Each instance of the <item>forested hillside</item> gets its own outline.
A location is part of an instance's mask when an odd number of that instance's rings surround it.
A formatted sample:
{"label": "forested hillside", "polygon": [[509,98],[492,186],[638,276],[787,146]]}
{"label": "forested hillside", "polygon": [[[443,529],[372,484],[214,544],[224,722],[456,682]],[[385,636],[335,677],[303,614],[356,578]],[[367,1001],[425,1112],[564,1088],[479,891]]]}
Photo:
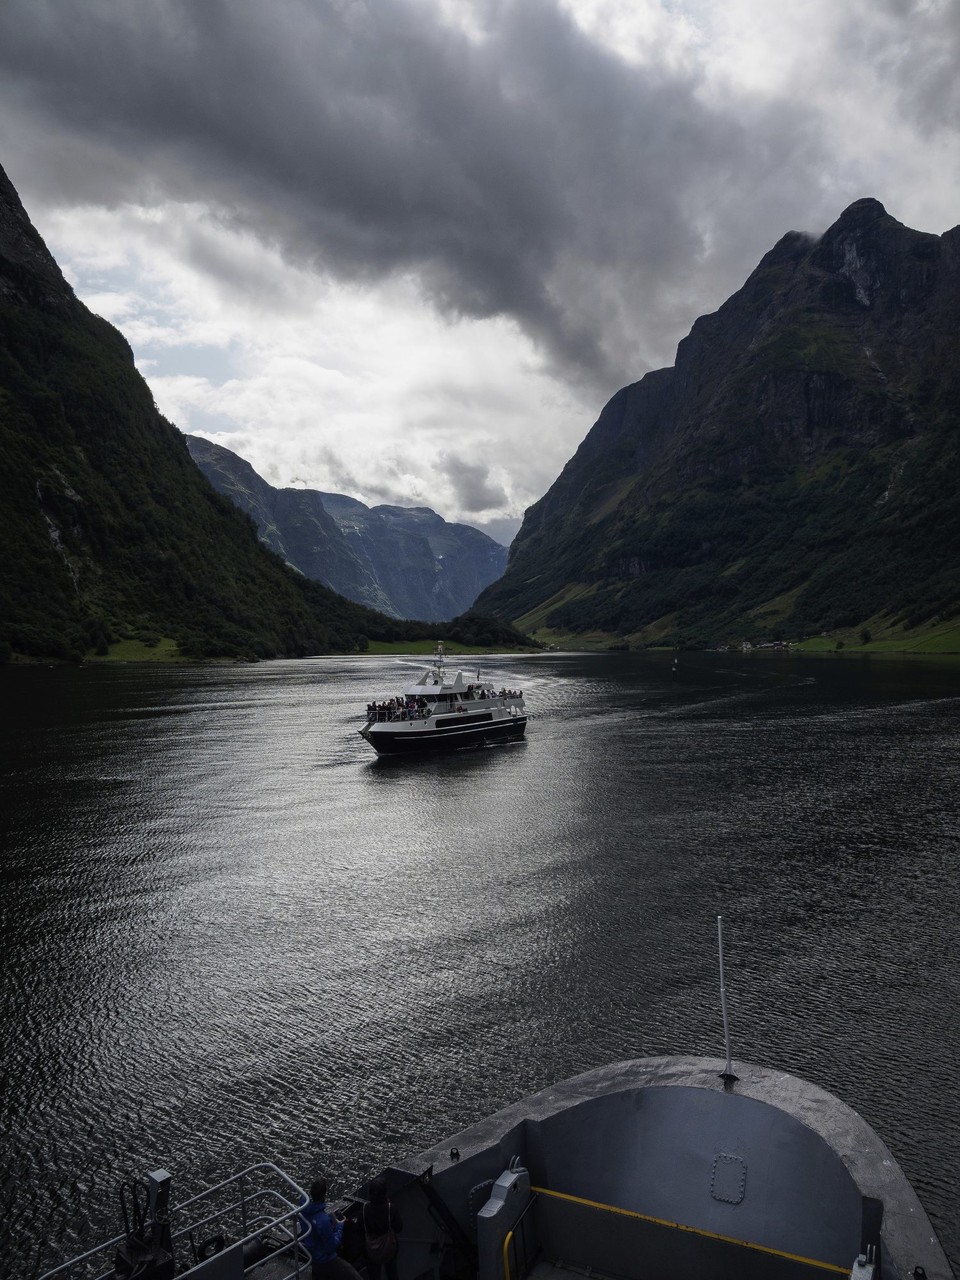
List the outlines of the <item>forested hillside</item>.
{"label": "forested hillside", "polygon": [[470,641],[481,635],[490,643],[517,641],[513,630],[470,616],[441,628],[402,623],[355,604],[292,570],[258,541],[254,523],[211,487],[192,461],[182,436],[158,411],[122,335],[79,303],[27,216],[13,187],[0,169],[0,603],[0,654],[78,659],[126,638],[148,646],[173,638],[181,655],[260,657],[354,650],[370,640],[447,635]]}

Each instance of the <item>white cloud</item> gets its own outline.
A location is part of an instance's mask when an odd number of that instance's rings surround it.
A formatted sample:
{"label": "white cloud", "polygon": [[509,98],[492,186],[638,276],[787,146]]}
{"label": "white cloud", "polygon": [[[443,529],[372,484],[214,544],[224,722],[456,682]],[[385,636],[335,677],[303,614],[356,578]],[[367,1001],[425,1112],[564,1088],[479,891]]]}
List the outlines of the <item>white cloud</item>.
{"label": "white cloud", "polygon": [[674,71],[693,68],[699,62],[704,36],[693,14],[676,5],[663,3],[659,0],[561,0],[562,5],[585,34],[617,56],[641,66],[655,62]]}
{"label": "white cloud", "polygon": [[[960,137],[957,108],[960,103],[956,62],[960,8],[951,0],[804,0],[804,4],[771,4],[763,0],[691,0],[691,6],[706,34],[705,85],[711,101],[748,104],[757,98],[805,105],[816,111],[831,166],[819,176],[823,197],[839,208],[862,195],[879,198],[898,219],[918,229],[939,233],[955,224],[960,216]],[[934,97],[936,85],[950,109],[926,114],[913,109],[924,85]],[[949,77],[944,83],[945,61],[949,63]]]}
{"label": "white cloud", "polygon": [[[469,522],[518,516],[551,483],[579,438],[591,409],[545,375],[535,349],[510,320],[444,320],[425,302],[414,280],[401,279],[374,286],[334,283],[288,263],[240,230],[212,226],[202,209],[167,204],[148,211],[136,208],[59,210],[45,219],[42,229],[82,300],[123,329],[162,412],[184,430],[203,434],[246,458],[269,483],[348,492],[364,501],[430,505],[450,519]],[[270,305],[256,292],[236,289],[226,273],[212,275],[189,245],[215,237],[220,258],[239,264],[255,252],[258,271],[271,279]],[[450,457],[482,470],[488,483],[468,485]],[[216,369],[216,374],[183,371],[184,367]],[[490,506],[477,503],[479,493],[490,498]],[[123,287],[104,288],[107,279]]]}

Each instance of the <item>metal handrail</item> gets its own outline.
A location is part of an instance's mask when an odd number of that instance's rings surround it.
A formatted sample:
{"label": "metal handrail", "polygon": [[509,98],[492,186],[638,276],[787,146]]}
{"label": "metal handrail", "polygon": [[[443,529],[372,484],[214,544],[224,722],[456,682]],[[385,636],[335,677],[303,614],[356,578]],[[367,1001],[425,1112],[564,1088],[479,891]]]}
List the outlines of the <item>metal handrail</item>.
{"label": "metal handrail", "polygon": [[[282,1204],[290,1205],[279,1193],[268,1188],[258,1188],[240,1200],[242,1239],[246,1240],[250,1236],[278,1225],[294,1212],[299,1212],[299,1208],[290,1208],[278,1217],[266,1220],[265,1225],[257,1227],[253,1232],[248,1231],[246,1219],[246,1203],[256,1197],[274,1198]],[[227,1210],[220,1209],[179,1229],[172,1233],[172,1239],[176,1240],[194,1230],[194,1231],[222,1217]],[[177,1211],[183,1206],[177,1206],[173,1212]]]}
{"label": "metal handrail", "polygon": [[514,1234],[512,1228],[506,1235],[504,1239],[502,1251],[502,1257],[505,1280],[512,1280],[510,1265],[510,1246],[513,1240]]}
{"label": "metal handrail", "polygon": [[850,1268],[813,1259],[801,1255],[739,1239],[719,1233],[642,1213],[590,1200],[585,1198],[540,1187],[530,1187],[531,1192],[595,1210],[623,1216],[636,1220],[710,1239],[767,1255],[781,1258],[824,1271],[849,1277]]}
{"label": "metal handrail", "polygon": [[[172,1241],[179,1242],[192,1231],[222,1218],[233,1209],[240,1208],[243,1235],[234,1244],[246,1245],[267,1231],[281,1227],[291,1218],[295,1219],[309,1198],[303,1188],[272,1162],[259,1162],[177,1204],[169,1211],[168,1218],[180,1214],[189,1207],[222,1191],[236,1183],[240,1184],[240,1202],[219,1209],[170,1233]],[[44,1273],[38,1280],[49,1280],[109,1249],[119,1245],[126,1237],[126,1233],[121,1233]],[[248,1195],[243,1189],[244,1178],[261,1171],[273,1174],[297,1194],[297,1202],[288,1199],[278,1190],[269,1186],[259,1185]],[[252,1230],[247,1230],[247,1202],[255,1198],[278,1201],[286,1209],[278,1215],[266,1218],[261,1214],[256,1217],[258,1225]],[[289,1240],[268,1256],[273,1258],[299,1240],[299,1232],[291,1231]],[[301,1271],[298,1248],[295,1270],[289,1274],[299,1276]],[[111,1274],[108,1270],[96,1280],[103,1280]]]}
{"label": "metal handrail", "polygon": [[[389,704],[377,710],[376,703],[370,703],[376,709],[365,717],[368,723],[389,723],[406,720],[425,720],[437,715],[448,714],[448,709],[435,706],[425,709],[416,708],[412,709]],[[488,694],[486,698],[480,698],[473,694],[463,694],[460,698],[461,704],[471,704],[470,709],[476,710],[481,708],[472,704],[489,703],[500,704],[505,711],[524,704],[523,692],[510,690],[502,694],[496,692]],[[451,696],[451,702],[455,699]]]}
{"label": "metal handrail", "polygon": [[521,1280],[528,1274],[530,1267],[527,1257],[525,1219],[537,1200],[537,1192],[535,1188],[531,1188],[531,1195],[527,1203],[514,1222],[513,1226],[504,1238],[503,1251],[504,1280],[513,1280],[509,1261],[510,1255],[510,1247],[514,1239],[517,1227],[525,1227],[522,1234],[524,1254],[523,1258],[524,1266],[522,1273],[518,1270],[517,1280]]}

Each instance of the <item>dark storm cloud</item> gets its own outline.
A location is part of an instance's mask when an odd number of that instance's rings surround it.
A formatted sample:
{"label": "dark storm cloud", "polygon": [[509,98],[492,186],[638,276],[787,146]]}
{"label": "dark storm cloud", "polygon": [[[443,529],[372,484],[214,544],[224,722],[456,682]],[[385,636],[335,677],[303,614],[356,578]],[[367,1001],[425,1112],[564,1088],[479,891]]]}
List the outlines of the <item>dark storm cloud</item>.
{"label": "dark storm cloud", "polygon": [[[412,274],[433,303],[449,315],[513,317],[536,342],[556,369],[609,389],[672,356],[677,324],[718,303],[749,266],[790,226],[824,226],[838,211],[823,195],[826,163],[813,110],[773,102],[708,105],[696,74],[667,71],[656,58],[642,68],[627,63],[585,36],[553,0],[492,0],[479,15],[486,32],[475,40],[440,22],[430,5],[412,0],[275,0],[87,0],[83,4],[6,0],[0,12],[0,105],[34,191],[49,201],[111,203],[169,198],[205,202],[222,221],[248,229],[293,260],[340,279],[376,280],[399,272]],[[208,269],[228,277],[237,266],[210,253]]]}
{"label": "dark storm cloud", "polygon": [[449,480],[459,507],[467,513],[474,513],[492,510],[506,506],[508,499],[503,487],[491,481],[489,464],[472,462],[448,453],[438,455],[437,470]]}

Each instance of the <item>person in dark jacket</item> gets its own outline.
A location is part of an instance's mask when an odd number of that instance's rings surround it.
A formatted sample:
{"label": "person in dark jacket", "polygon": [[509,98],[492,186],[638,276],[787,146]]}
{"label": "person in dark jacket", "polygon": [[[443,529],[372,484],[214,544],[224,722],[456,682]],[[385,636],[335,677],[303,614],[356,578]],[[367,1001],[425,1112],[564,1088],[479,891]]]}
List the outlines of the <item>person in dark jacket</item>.
{"label": "person in dark jacket", "polygon": [[388,1197],[386,1182],[383,1177],[376,1177],[370,1182],[368,1190],[369,1199],[362,1209],[362,1221],[366,1262],[367,1280],[381,1280],[382,1270],[386,1272],[387,1280],[398,1280],[397,1262],[398,1244],[397,1236],[402,1229],[402,1217]]}
{"label": "person in dark jacket", "polygon": [[326,1180],[322,1178],[313,1182],[310,1189],[310,1198],[299,1211],[302,1227],[299,1239],[311,1257],[313,1280],[361,1280],[358,1272],[344,1259],[337,1255],[343,1231],[343,1220],[330,1214],[326,1209],[327,1186]]}

